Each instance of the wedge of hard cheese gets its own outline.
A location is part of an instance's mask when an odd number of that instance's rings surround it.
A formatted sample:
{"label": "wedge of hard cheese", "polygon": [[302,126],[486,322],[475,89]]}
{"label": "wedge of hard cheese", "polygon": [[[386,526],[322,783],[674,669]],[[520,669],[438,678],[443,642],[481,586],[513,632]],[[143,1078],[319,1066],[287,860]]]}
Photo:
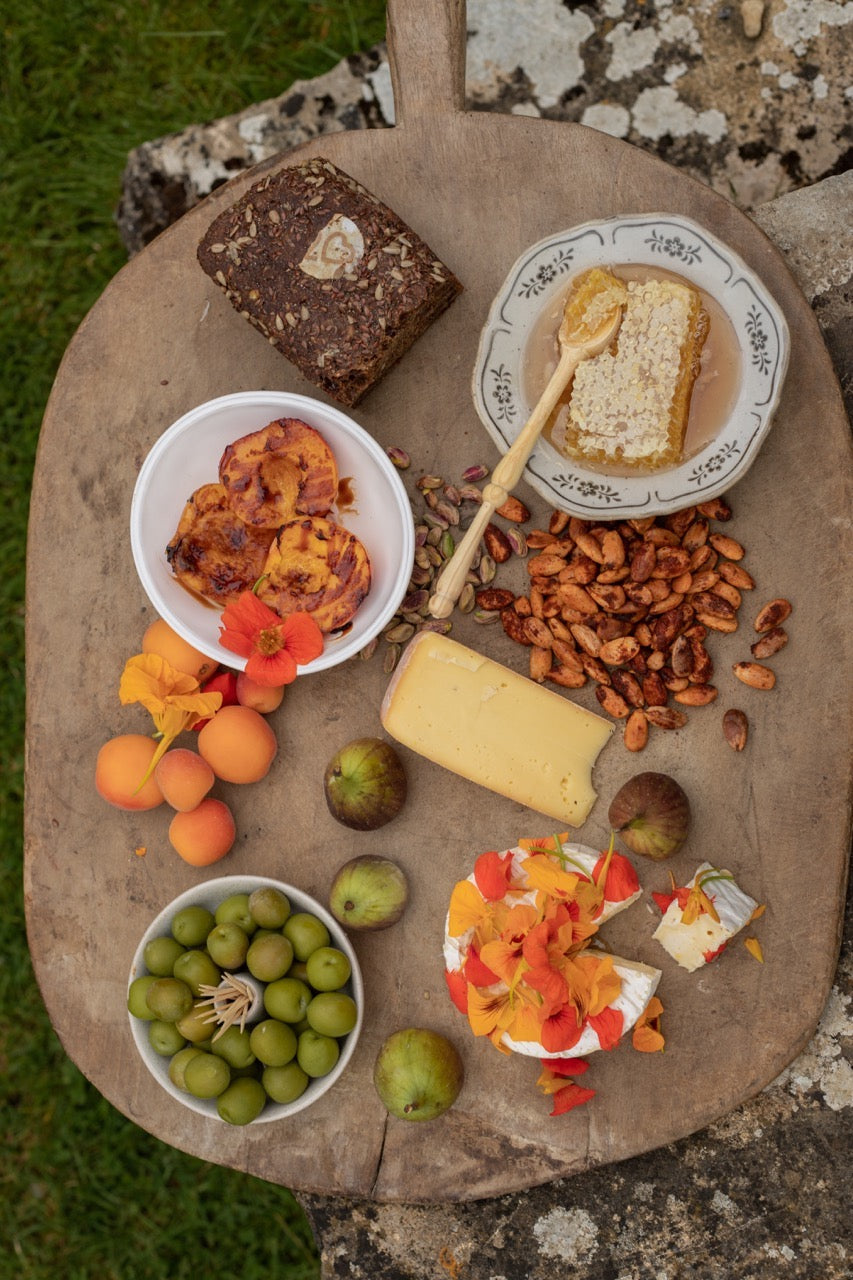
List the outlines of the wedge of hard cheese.
{"label": "wedge of hard cheese", "polygon": [[392,737],[429,759],[463,777],[561,822],[578,828],[585,821],[597,797],[592,785],[592,768],[613,730],[613,724],[448,637],[424,631],[410,642],[389,685],[381,709],[381,724]]}

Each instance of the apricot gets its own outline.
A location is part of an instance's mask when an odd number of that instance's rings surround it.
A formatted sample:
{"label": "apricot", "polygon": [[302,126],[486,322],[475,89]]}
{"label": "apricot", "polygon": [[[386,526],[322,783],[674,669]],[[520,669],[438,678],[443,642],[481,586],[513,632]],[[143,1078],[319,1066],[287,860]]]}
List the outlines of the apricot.
{"label": "apricot", "polygon": [[142,642],[142,652],[146,654],[156,654],[164,659],[178,671],[191,675],[201,683],[209,678],[219,666],[217,662],[191,645],[173,630],[164,619],[156,619],[145,631]]}
{"label": "apricot", "polygon": [[156,766],[154,776],[167,803],[175,810],[185,812],[196,809],[214,784],[215,776],[209,764],[196,752],[186,748],[173,748],[165,753]]}
{"label": "apricot", "polygon": [[236,828],[233,816],[227,805],[218,799],[208,797],[203,799],[197,807],[189,811],[175,813],[169,827],[169,839],[176,852],[190,865],[201,867],[207,866],[223,858],[232,848],[236,835]]}
{"label": "apricot", "polygon": [[220,779],[234,783],[246,783],[258,781],[265,777],[276,754],[277,744],[275,734],[263,716],[253,708],[235,705],[221,708],[201,729],[198,736],[198,750]]}
{"label": "apricot", "polygon": [[140,734],[123,734],[108,740],[99,750],[96,762],[95,777],[96,790],[109,803],[121,809],[139,811],[155,808],[163,802],[164,796],[158,783],[153,775],[141,788],[140,783],[150,766],[158,745],[154,739]]}
{"label": "apricot", "polygon": [[262,714],[269,714],[280,706],[284,696],[284,687],[263,685],[251,679],[243,671],[237,674],[236,685],[236,692],[237,700],[240,705],[250,707]]}

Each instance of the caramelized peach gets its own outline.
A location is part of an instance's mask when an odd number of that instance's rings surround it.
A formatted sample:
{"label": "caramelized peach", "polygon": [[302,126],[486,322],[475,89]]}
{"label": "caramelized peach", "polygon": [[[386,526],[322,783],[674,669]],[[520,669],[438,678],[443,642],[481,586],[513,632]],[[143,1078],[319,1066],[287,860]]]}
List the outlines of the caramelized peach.
{"label": "caramelized peach", "polygon": [[283,700],[284,692],[284,687],[263,685],[253,680],[243,672],[237,674],[236,687],[237,700],[240,705],[252,708],[262,714],[268,714],[277,709]]}
{"label": "caramelized peach", "polygon": [[140,783],[149,768],[158,745],[154,739],[140,734],[127,734],[117,736],[107,741],[98,752],[95,773],[95,785],[99,794],[112,805],[121,809],[141,811],[154,808],[161,804],[164,798],[161,788],[153,776],[140,787]]}
{"label": "caramelized peach", "polygon": [[207,866],[223,858],[232,848],[236,835],[236,827],[232,813],[225,803],[207,796],[194,810],[176,813],[169,826],[169,839],[178,854],[189,864],[199,867]]}
{"label": "caramelized peach", "polygon": [[186,748],[174,748],[167,751],[156,766],[154,776],[167,803],[177,811],[186,812],[196,808],[211,789],[215,780],[214,772],[208,763],[194,751]]}
{"label": "caramelized peach", "polygon": [[191,645],[175,632],[164,619],[156,619],[145,631],[142,642],[142,652],[146,654],[153,653],[163,658],[177,670],[193,676],[201,683],[209,678],[214,672],[218,665],[215,661]]}
{"label": "caramelized peach", "polygon": [[245,783],[258,781],[266,775],[276,754],[277,744],[275,734],[263,716],[253,708],[237,705],[221,708],[201,729],[198,736],[199,751],[218,777],[228,782]]}

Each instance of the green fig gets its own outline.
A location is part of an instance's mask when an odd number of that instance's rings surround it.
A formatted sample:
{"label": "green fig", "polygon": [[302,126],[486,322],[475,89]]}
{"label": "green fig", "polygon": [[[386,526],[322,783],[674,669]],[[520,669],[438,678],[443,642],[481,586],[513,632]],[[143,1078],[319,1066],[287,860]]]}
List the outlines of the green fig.
{"label": "green fig", "polygon": [[378,930],[391,926],[401,918],[408,900],[408,883],[403,869],[390,859],[374,855],[362,855],[349,860],[337,872],[332,883],[329,896],[330,909],[337,920],[347,928],[358,930]]}
{"label": "green fig", "polygon": [[332,816],[344,825],[357,830],[375,830],[393,819],[400,811],[406,799],[407,781],[402,764],[394,748],[389,743],[377,738],[365,737],[351,741],[337,752],[327,766],[324,777],[325,796]]}
{"label": "green fig", "polygon": [[406,1028],[390,1035],[379,1050],[374,1069],[374,1084],[384,1106],[393,1116],[412,1121],[427,1121],[438,1117],[451,1107],[459,1095],[464,1079],[464,1068],[458,1051],[448,1039],[436,1032],[420,1028]]}
{"label": "green fig", "polygon": [[678,782],[667,774],[652,772],[644,772],[634,776],[621,787],[611,802],[608,815],[611,826],[632,852],[656,860],[663,860],[675,854],[687,838],[691,817],[688,797]]}

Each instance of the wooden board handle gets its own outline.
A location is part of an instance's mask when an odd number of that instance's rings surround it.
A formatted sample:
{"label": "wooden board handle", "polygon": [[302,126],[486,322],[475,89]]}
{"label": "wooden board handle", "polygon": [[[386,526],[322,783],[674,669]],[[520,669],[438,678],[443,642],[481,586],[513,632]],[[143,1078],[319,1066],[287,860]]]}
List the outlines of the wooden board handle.
{"label": "wooden board handle", "polygon": [[465,101],[466,41],[466,0],[387,0],[387,44],[395,107],[395,124],[400,126],[418,117],[464,111]]}

